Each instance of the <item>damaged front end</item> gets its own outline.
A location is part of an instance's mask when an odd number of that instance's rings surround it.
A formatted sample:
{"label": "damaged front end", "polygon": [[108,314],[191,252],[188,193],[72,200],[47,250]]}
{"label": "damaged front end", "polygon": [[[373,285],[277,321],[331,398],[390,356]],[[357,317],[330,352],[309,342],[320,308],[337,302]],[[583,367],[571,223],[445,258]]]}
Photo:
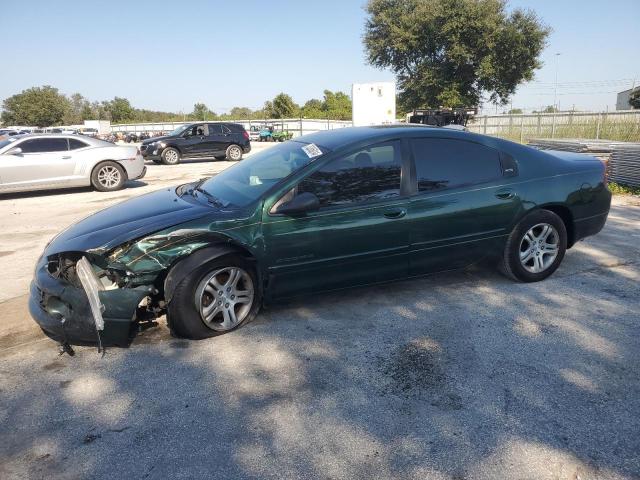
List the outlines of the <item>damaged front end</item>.
{"label": "damaged front end", "polygon": [[229,238],[203,229],[169,229],[135,240],[127,242],[111,250],[97,248],[83,252],[68,252],[45,255],[39,259],[31,289],[29,305],[31,314],[46,334],[63,346],[63,350],[72,353],[69,345],[128,346],[138,330],[154,325],[153,321],[166,311],[164,283],[168,270],[179,260],[206,246],[229,243]]}
{"label": "damaged front end", "polygon": [[104,257],[81,252],[66,252],[40,258],[37,264],[34,279],[31,285],[29,309],[32,316],[47,335],[61,344],[65,351],[72,352],[68,345],[128,346],[138,328],[138,321],[155,318],[155,312],[151,311],[154,296],[158,293],[154,285],[129,286],[126,272],[110,268]]}

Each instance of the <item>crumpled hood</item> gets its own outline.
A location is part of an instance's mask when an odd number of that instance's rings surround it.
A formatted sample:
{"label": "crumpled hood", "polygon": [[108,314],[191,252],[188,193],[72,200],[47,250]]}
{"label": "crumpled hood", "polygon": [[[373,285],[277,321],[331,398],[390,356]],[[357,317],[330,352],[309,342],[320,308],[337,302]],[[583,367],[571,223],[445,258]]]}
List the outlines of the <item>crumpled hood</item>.
{"label": "crumpled hood", "polygon": [[108,250],[128,241],[147,235],[160,230],[208,215],[216,216],[217,210],[208,204],[201,204],[189,195],[180,198],[172,187],[136,197],[100,211],[74,224],[55,237],[46,247],[44,254],[48,255],[68,251]]}

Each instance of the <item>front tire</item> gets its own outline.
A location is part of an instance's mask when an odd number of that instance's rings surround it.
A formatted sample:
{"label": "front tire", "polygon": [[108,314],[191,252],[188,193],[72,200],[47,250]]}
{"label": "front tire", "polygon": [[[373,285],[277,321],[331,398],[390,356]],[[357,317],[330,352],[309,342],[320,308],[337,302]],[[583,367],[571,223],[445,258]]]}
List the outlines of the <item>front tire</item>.
{"label": "front tire", "polygon": [[167,309],[168,323],[173,333],[178,336],[193,339],[202,339],[223,334],[236,329],[254,319],[261,306],[261,295],[254,266],[244,258],[238,255],[225,255],[206,264],[190,273],[176,288]]}
{"label": "front tire", "polygon": [[227,147],[226,154],[226,158],[230,160],[231,161],[238,161],[242,159],[242,155],[243,153],[241,148],[237,145],[230,145]]}
{"label": "front tire", "polygon": [[502,268],[505,274],[514,280],[524,282],[535,282],[543,280],[553,274],[563,260],[567,246],[567,233],[565,224],[559,216],[549,210],[537,210],[525,216],[515,227],[508,238],[503,255]]}
{"label": "front tire", "polygon": [[179,151],[177,149],[170,147],[164,149],[161,155],[162,161],[165,165],[176,165],[180,163],[181,156]]}
{"label": "front tire", "polygon": [[93,170],[91,176],[91,183],[94,188],[99,191],[106,192],[119,190],[123,188],[126,181],[126,174],[123,167],[115,161],[106,161],[98,164]]}

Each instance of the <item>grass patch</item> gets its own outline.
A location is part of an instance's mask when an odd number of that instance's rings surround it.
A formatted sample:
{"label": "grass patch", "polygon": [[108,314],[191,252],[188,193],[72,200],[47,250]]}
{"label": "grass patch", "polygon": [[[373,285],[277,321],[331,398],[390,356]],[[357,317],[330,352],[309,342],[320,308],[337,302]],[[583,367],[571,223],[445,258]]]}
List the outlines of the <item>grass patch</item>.
{"label": "grass patch", "polygon": [[636,187],[619,184],[615,182],[609,182],[608,185],[609,190],[615,195],[636,195],[640,196],[640,187]]}

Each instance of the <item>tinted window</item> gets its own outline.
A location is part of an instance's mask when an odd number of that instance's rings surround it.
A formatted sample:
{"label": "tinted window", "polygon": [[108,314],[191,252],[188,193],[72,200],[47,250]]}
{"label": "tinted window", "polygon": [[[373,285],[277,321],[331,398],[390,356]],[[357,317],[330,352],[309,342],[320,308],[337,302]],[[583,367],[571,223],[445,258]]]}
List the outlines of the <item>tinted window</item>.
{"label": "tinted window", "polygon": [[87,147],[88,145],[86,143],[76,139],[68,139],[69,143],[69,148],[70,150],[74,150]]}
{"label": "tinted window", "polygon": [[498,151],[488,147],[471,142],[447,139],[426,138],[412,140],[412,148],[416,165],[416,171],[419,191],[431,191],[485,182],[501,176],[501,169]]}
{"label": "tinted window", "polygon": [[241,133],[245,130],[243,126],[239,124],[225,124],[224,126],[234,133]]}
{"label": "tinted window", "polygon": [[194,125],[186,129],[185,133],[189,136],[200,136],[207,135],[207,126],[202,124],[197,124],[199,125]]}
{"label": "tinted window", "polygon": [[209,124],[208,127],[209,131],[209,135],[213,135],[222,134],[222,128],[220,124]]}
{"label": "tinted window", "polygon": [[399,146],[397,142],[389,142],[368,147],[344,157],[338,158],[330,162],[303,180],[298,186],[297,193],[309,192],[315,194],[319,198],[321,207],[325,207],[381,199],[392,198],[399,195],[400,191],[401,171],[401,159]]}
{"label": "tinted window", "polygon": [[22,150],[23,153],[30,153],[53,152],[66,151],[68,150],[66,138],[42,138],[40,139],[33,139],[22,142],[19,146]]}

